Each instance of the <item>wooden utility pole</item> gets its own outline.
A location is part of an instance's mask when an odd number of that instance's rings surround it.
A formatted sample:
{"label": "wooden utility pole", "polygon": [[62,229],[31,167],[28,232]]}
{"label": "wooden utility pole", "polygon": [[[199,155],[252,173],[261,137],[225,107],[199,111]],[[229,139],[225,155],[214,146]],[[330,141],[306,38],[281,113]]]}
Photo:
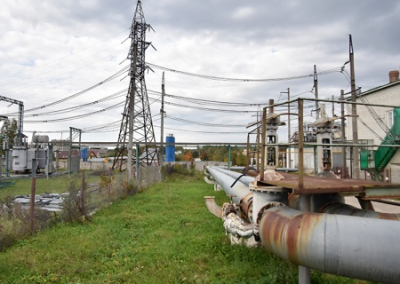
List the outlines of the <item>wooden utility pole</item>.
{"label": "wooden utility pole", "polygon": [[[357,116],[357,108],[355,103],[356,101],[356,85],[355,81],[354,60],[354,54],[353,50],[352,37],[350,33],[349,38],[349,55],[350,65],[351,87],[351,101],[353,102],[352,107],[352,120],[353,144],[358,145],[358,137]],[[355,179],[360,179],[359,152],[357,146],[353,146],[353,151],[352,155],[353,161],[353,174]]]}

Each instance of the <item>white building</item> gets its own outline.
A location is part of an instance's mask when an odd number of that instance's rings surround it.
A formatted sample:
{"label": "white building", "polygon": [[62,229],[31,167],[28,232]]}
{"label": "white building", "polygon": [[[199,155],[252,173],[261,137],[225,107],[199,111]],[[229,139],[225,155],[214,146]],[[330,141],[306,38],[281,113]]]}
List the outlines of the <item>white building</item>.
{"label": "white building", "polygon": [[[357,113],[358,117],[357,122],[359,143],[374,145],[380,145],[392,127],[394,122],[394,116],[393,107],[371,107],[357,105]],[[363,92],[357,96],[357,102],[360,103],[400,106],[400,88],[399,71],[389,71],[389,82],[386,84]],[[391,159],[385,165],[384,177],[386,177],[395,183],[400,183],[400,151],[394,151],[394,156],[390,155]],[[352,141],[352,135],[353,131],[351,122],[352,118],[347,118],[347,139]],[[347,113],[351,115],[351,105],[347,104]],[[375,150],[379,150],[380,147],[369,147],[363,149]]]}

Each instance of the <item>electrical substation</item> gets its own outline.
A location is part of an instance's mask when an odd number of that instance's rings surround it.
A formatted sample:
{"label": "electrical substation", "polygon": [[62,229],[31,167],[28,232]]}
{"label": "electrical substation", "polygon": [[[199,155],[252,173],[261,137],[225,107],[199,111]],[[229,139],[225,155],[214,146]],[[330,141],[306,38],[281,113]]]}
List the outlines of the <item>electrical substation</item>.
{"label": "electrical substation", "polygon": [[[109,174],[113,171],[126,172],[126,185],[133,179],[139,179],[139,168],[153,168],[160,174],[163,163],[174,164],[180,162],[176,159],[176,146],[200,148],[204,146],[228,147],[228,155],[221,165],[208,165],[204,167],[205,181],[213,185],[215,191],[224,190],[230,202],[218,205],[212,195],[204,197],[206,207],[214,216],[221,219],[221,235],[225,232],[231,244],[264,249],[298,266],[298,283],[310,283],[310,270],[358,279],[396,284],[400,278],[399,262],[400,248],[397,244],[400,234],[400,213],[380,212],[373,205],[377,203],[390,204],[400,209],[400,172],[397,168],[400,164],[400,102],[397,98],[400,91],[399,72],[391,71],[389,84],[362,93],[355,85],[353,42],[349,35],[349,61],[338,68],[319,73],[314,65],[313,98],[291,97],[290,88],[280,94],[287,94],[287,100],[269,99],[268,103],[253,103],[249,97],[248,104],[181,97],[166,94],[164,72],[171,72],[213,80],[236,82],[241,80],[178,71],[146,62],[146,50],[153,45],[146,40],[146,32],[153,29],[145,20],[142,3],[138,0],[129,33],[130,45],[127,57],[129,65],[107,79],[87,89],[95,88],[125,73],[130,77],[128,89],[105,98],[124,96],[123,111],[118,117],[119,134],[116,142],[93,141],[92,146],[114,148],[113,157],[97,156],[93,150],[93,162],[98,158]],[[50,141],[49,136],[33,133],[30,143],[24,135],[24,102],[0,96],[0,103],[4,101],[18,106],[17,129],[14,141],[9,141],[3,132],[3,176],[44,173],[48,177],[59,169],[59,154],[64,145],[67,153],[65,157],[67,173],[79,172],[82,163],[87,161],[87,157],[82,158],[81,150],[89,144],[81,141],[84,130],[70,127],[69,137],[59,141]],[[202,122],[167,115],[164,106],[165,97],[184,101],[176,107],[186,107],[191,102],[193,109],[212,112],[227,111],[237,115],[238,111],[221,107],[248,107],[243,113],[252,111],[258,118],[245,126],[244,143],[234,143],[228,139],[222,143],[185,143],[170,133],[164,136],[164,118],[211,127],[238,127],[212,121]],[[349,80],[352,90],[345,94],[341,89],[339,99],[318,98],[318,74],[342,73],[348,63],[350,68]],[[161,104],[161,140],[157,143],[145,74],[151,68],[163,70],[161,91],[153,101]],[[246,156],[245,165],[233,165],[231,159],[230,146],[238,146]],[[348,197],[358,201],[358,208],[345,202]],[[393,102],[382,103],[387,93],[393,96]],[[371,138],[370,131],[376,136],[382,136],[378,144]],[[311,77],[307,75],[283,79],[290,80]],[[9,117],[1,114],[0,121],[9,121]],[[380,124],[381,130],[373,129],[372,123]],[[107,176],[110,182],[107,188],[111,197],[111,177]],[[269,82],[275,79],[261,79],[253,81]],[[305,115],[305,108],[310,109],[311,115]],[[214,108],[203,107],[209,102]],[[383,122],[387,117],[391,124]],[[250,78],[241,81],[252,82]],[[80,142],[72,141],[78,137]],[[192,166],[196,160],[191,158]],[[374,118],[367,122],[369,116]]]}

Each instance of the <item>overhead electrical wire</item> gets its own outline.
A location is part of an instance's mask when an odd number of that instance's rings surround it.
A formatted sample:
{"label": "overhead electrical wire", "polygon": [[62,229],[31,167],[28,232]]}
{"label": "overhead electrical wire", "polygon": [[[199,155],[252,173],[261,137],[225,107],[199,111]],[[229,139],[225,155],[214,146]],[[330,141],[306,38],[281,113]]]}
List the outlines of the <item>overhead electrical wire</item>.
{"label": "overhead electrical wire", "polygon": [[[243,110],[238,110],[222,109],[208,108],[196,106],[194,106],[179,104],[171,102],[164,101],[164,104],[180,107],[207,111],[218,112],[223,112],[242,113],[257,113],[257,111]],[[156,102],[161,102],[161,99],[155,98],[150,98]]]}
{"label": "overhead electrical wire", "polygon": [[[217,134],[246,134],[249,132],[222,132],[204,131],[194,130],[180,129],[165,127],[163,128],[165,129],[177,131],[187,132],[194,133],[200,133]],[[161,128],[161,126],[155,125],[154,126],[154,127],[159,128]]]}
{"label": "overhead electrical wire", "polygon": [[29,120],[23,122],[27,123],[48,123],[64,121],[68,121],[78,119],[96,114],[112,109],[120,106],[124,104],[126,102],[124,101],[122,102],[121,102],[106,108],[94,112],[78,115],[64,118],[49,120],[40,120],[42,121],[36,120]]}
{"label": "overhead electrical wire", "polygon": [[[121,122],[120,120],[104,124],[82,129],[82,132],[86,133],[90,133],[95,132],[98,130],[106,129],[110,128],[113,129],[116,127],[118,127],[118,130]],[[157,114],[153,116],[153,118],[156,117],[160,116],[160,114]],[[158,120],[153,120],[153,122],[159,120],[160,118],[156,119]]]}
{"label": "overhead electrical wire", "polygon": [[[104,84],[118,77],[125,72],[130,69],[129,65],[123,68],[111,76],[100,82],[92,86],[72,95],[59,100],[42,106],[29,109],[25,110],[25,112],[30,112],[38,110],[61,103],[66,101],[77,97]],[[16,115],[16,112],[12,114]]]}
{"label": "overhead electrical wire", "polygon": [[[187,101],[187,102],[205,105],[205,104],[218,105],[225,105],[238,107],[249,106],[264,106],[267,104],[247,104],[232,102],[209,100],[179,96],[167,94],[166,96],[174,99]],[[50,104],[27,110],[27,112],[45,108],[65,101],[76,97],[117,77],[125,71],[129,70],[129,66],[126,66],[112,76],[101,82],[76,94]],[[102,112],[119,106],[125,102],[121,102],[117,104],[101,110],[85,114],[78,115],[70,117],[51,120],[33,121],[26,121],[26,123],[43,123],[64,121],[82,118],[88,116]],[[125,90],[99,100],[83,105],[72,107],[67,109],[38,114],[33,114],[28,116],[50,115],[55,114],[65,113],[93,104],[97,103],[100,101],[110,99],[121,93],[127,91]],[[207,111],[235,112],[248,113],[257,113],[257,111],[253,111],[243,110],[244,111],[222,109],[206,108],[195,106],[190,106],[169,102],[164,103],[180,107],[184,107]],[[174,117],[168,115],[166,118],[182,122],[215,127],[246,127],[246,125],[238,125],[216,124],[201,122],[197,122]],[[105,126],[97,128],[104,130],[114,126]],[[148,92],[160,95],[160,92],[157,92],[149,90]],[[160,99],[151,98],[155,101],[160,101]],[[85,132],[95,131],[96,129],[88,130]]]}
{"label": "overhead electrical wire", "polygon": [[246,125],[224,124],[217,124],[202,122],[188,120],[171,116],[169,115],[164,116],[169,119],[187,123],[201,125],[205,126],[222,127],[246,127]]}
{"label": "overhead electrical wire", "polygon": [[[267,82],[286,81],[305,78],[312,77],[315,75],[313,74],[309,74],[296,76],[277,78],[258,79],[238,78],[231,78],[214,76],[194,73],[181,71],[161,66],[147,62],[146,64],[151,67],[165,71],[167,71],[179,74],[211,80],[221,81],[238,82]],[[319,75],[324,75],[336,72],[342,72],[343,67],[338,67],[316,73]]]}
{"label": "overhead electrical wire", "polygon": [[87,107],[88,106],[94,105],[98,103],[114,99],[125,96],[126,92],[127,94],[128,89],[125,89],[111,95],[95,101],[86,104],[82,104],[77,106],[72,107],[63,109],[61,110],[51,111],[43,113],[38,113],[27,115],[24,116],[26,117],[35,117],[47,115],[57,115],[70,112],[76,110]]}
{"label": "overhead electrical wire", "polygon": [[[169,97],[177,100],[181,100],[189,102],[194,104],[207,105],[225,105],[231,107],[263,107],[268,106],[269,102],[263,103],[250,103],[234,102],[220,101],[203,99],[188,97],[173,95],[169,94],[165,94],[166,97]],[[160,95],[161,97],[161,92],[154,91],[152,90],[148,90],[148,93],[153,94]],[[291,106],[291,108],[297,109],[297,106]],[[287,107],[280,106],[282,109]],[[253,112],[258,112],[256,111],[250,111]]]}
{"label": "overhead electrical wire", "polygon": [[[168,105],[175,106],[182,108],[187,108],[200,110],[204,111],[217,112],[221,112],[240,113],[262,113],[262,111],[244,110],[221,109],[212,108],[200,107],[201,106],[185,105],[176,103],[165,101],[164,100],[164,104]],[[157,98],[153,98],[149,97],[149,99],[153,100],[155,102],[161,102],[161,99]],[[285,111],[288,109],[286,108],[280,107],[281,111]],[[291,106],[291,109],[297,109],[297,107],[293,106]]]}
{"label": "overhead electrical wire", "polygon": [[117,126],[119,127],[119,126],[121,122],[122,121],[118,120],[116,121],[104,124],[82,129],[83,132],[90,132],[102,129],[105,129]]}
{"label": "overhead electrical wire", "polygon": [[[366,105],[366,107],[369,112],[378,125],[383,131],[391,137],[393,138],[393,136],[391,132],[391,130],[378,114],[376,112],[374,108],[368,105]],[[364,103],[368,104],[369,103],[367,99],[363,96],[359,96],[360,100]]]}
{"label": "overhead electrical wire", "polygon": [[[180,96],[168,94],[165,94],[166,97],[169,97],[175,99],[182,100],[193,103],[200,104],[209,104],[228,105],[234,107],[234,106],[238,107],[249,106],[262,106],[268,103],[260,103],[262,104],[256,103],[247,103],[220,101],[213,100],[201,99],[189,97]],[[152,90],[148,90],[148,93],[152,93],[156,94],[161,95],[161,92],[154,91]]]}

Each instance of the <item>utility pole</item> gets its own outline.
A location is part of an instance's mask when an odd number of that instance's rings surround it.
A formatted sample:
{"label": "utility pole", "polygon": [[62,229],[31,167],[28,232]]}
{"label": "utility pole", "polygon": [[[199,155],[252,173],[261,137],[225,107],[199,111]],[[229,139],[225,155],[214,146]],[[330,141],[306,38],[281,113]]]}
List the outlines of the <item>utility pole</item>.
{"label": "utility pole", "polygon": [[[289,89],[288,87],[286,92],[280,92],[280,94],[287,93],[288,107],[288,144],[290,143],[291,135],[291,123],[290,118],[291,120],[290,113],[290,102],[289,104],[290,98],[290,87]],[[286,164],[288,168],[291,168],[291,150],[289,145],[287,151]]]}
{"label": "utility pole", "polygon": [[316,98],[315,105],[316,115],[316,119],[319,119],[319,109],[318,100],[318,79],[316,65],[314,65],[314,84],[315,100]]}
{"label": "utility pole", "polygon": [[[349,55],[350,65],[351,87],[351,91],[352,95],[351,96],[353,104],[352,105],[352,124],[353,140],[353,144],[357,145],[358,143],[358,138],[357,115],[357,108],[355,103],[356,101],[356,85],[355,81],[354,60],[354,54],[351,33],[349,36]],[[353,161],[353,172],[355,180],[360,178],[359,165],[359,156],[358,148],[357,146],[353,146],[353,151],[352,155]]]}
{"label": "utility pole", "polygon": [[[342,144],[346,143],[345,124],[345,119],[344,114],[345,116],[344,103],[344,90],[341,90],[340,100],[342,101],[341,106],[341,120],[342,138]],[[346,177],[347,170],[345,169],[347,168],[346,163],[346,148],[347,147],[343,146],[342,151],[342,179]]]}
{"label": "utility pole", "polygon": [[162,168],[164,157],[163,159],[164,147],[163,145],[164,139],[163,140],[164,134],[164,113],[165,115],[164,106],[165,88],[165,82],[164,71],[162,74],[162,96],[160,114],[161,112],[161,135],[160,139],[161,143],[160,148],[161,154],[160,165]]}
{"label": "utility pole", "polygon": [[[291,135],[291,123],[290,118],[291,120],[290,111],[290,103],[288,103],[288,144],[290,143]],[[291,150],[289,145],[288,147],[288,164],[287,162],[288,168],[291,168]],[[290,88],[287,88],[288,102],[290,101]]]}

